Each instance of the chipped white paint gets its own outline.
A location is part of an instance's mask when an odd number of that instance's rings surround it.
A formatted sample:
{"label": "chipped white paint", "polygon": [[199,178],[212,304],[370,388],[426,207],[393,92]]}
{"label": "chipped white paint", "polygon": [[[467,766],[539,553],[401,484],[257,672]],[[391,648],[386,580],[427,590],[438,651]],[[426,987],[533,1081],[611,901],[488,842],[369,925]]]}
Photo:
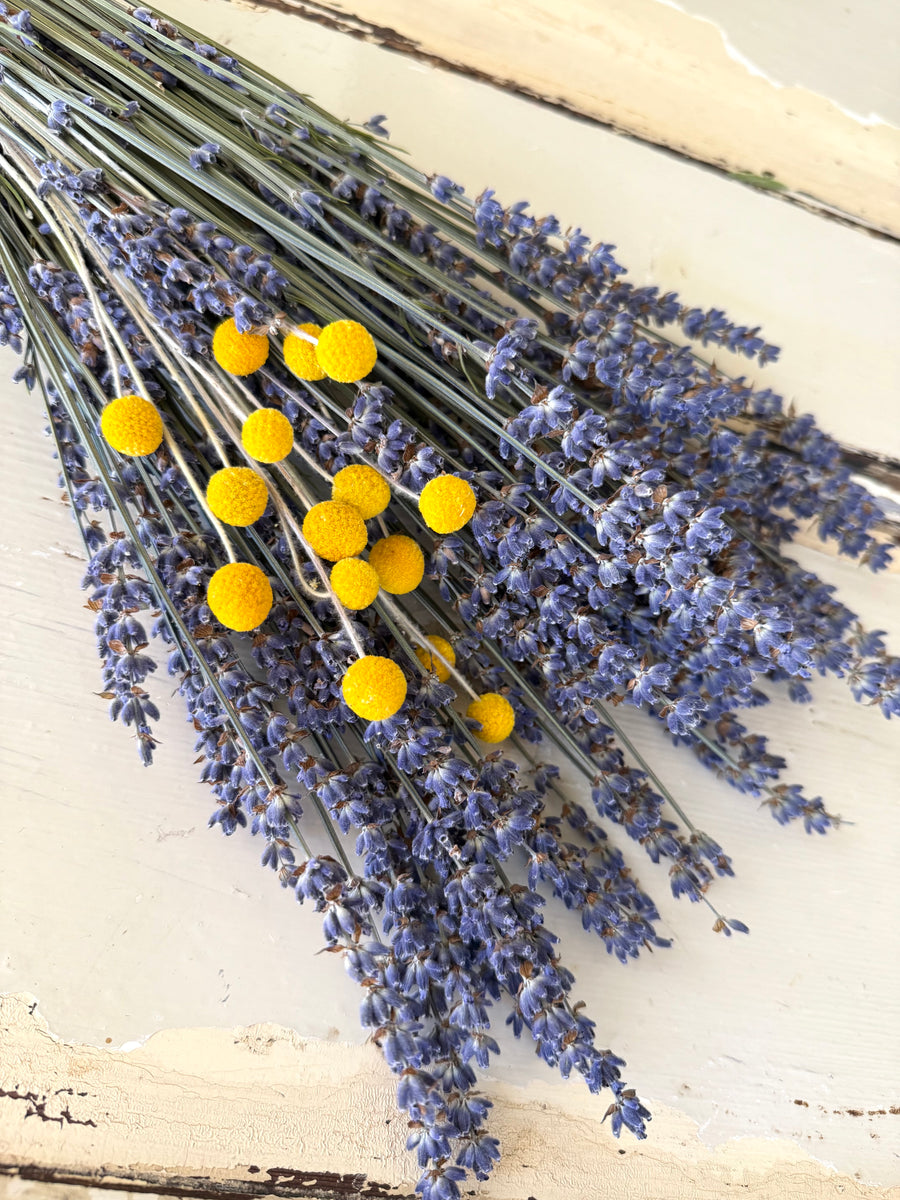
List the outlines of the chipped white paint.
{"label": "chipped white paint", "polygon": [[878,0],[793,0],[788,5],[781,0],[754,0],[752,6],[740,0],[656,0],[689,16],[712,23],[718,30],[729,58],[777,88],[799,86],[826,98],[852,119],[864,124],[900,124],[900,6]]}
{"label": "chipped white paint", "polygon": [[[814,0],[768,3],[758,21],[755,5],[726,0],[666,5],[656,0],[434,0],[328,0],[325,11],[376,26],[375,37],[394,44],[393,31],[424,52],[609,123],[616,128],[732,171],[769,172],[794,191],[806,193],[879,227],[900,233],[900,117],[898,111],[896,5],[878,4],[881,15],[866,23],[870,3],[842,5],[857,16],[830,25],[822,12],[819,37],[811,33],[820,7]],[[172,13],[212,7],[206,0],[168,0]],[[884,123],[860,119],[859,113],[884,113]],[[279,0],[300,10],[304,0]],[[766,38],[781,42],[780,51],[773,51]],[[840,71],[831,66],[843,51]],[[837,75],[840,81],[833,91],[829,81]],[[854,36],[856,20],[865,32]],[[781,37],[785,26],[794,37]]]}
{"label": "chipped white paint", "polygon": [[[4,784],[0,988],[33,993],[59,1042],[14,1002],[0,1088],[49,1092],[80,1080],[97,1081],[100,1113],[113,1096],[125,1115],[98,1128],[24,1120],[19,1101],[0,1098],[0,1142],[7,1154],[53,1163],[138,1163],[232,1173],[243,1164],[345,1171],[409,1182],[402,1121],[393,1112],[390,1081],[357,1025],[355,990],[332,955],[318,955],[319,925],[258,867],[255,845],[205,830],[208,796],[195,782],[191,733],[164,677],[149,681],[164,713],[158,765],[141,769],[127,733],[107,723],[78,585],[83,565],[74,529],[60,503],[36,399],[6,382],[12,361],[0,355],[2,660],[0,767]],[[781,830],[630,713],[662,774],[695,815],[735,855],[738,879],[717,887],[719,902],[754,928],[750,939],[716,940],[705,914],[665,897],[665,880],[628,845],[625,850],[659,903],[674,949],[621,969],[563,913],[549,912],[604,1041],[629,1059],[629,1075],[657,1112],[651,1142],[616,1146],[597,1125],[605,1103],[554,1081],[525,1047],[505,1043],[492,1088],[508,1160],[491,1196],[619,1196],[625,1187],[654,1200],[690,1195],[718,1200],[724,1187],[746,1182],[749,1196],[867,1196],[863,1184],[827,1176],[806,1154],[866,1183],[898,1184],[900,993],[897,976],[898,731],[828,681],[807,710],[780,700],[751,718],[792,762],[793,773],[856,823],[825,840]],[[722,305],[787,347],[765,378],[854,444],[900,455],[895,409],[900,273],[897,248],[819,219],[562,115],[288,17],[258,15],[206,0],[171,0],[168,7],[354,119],[387,110],[395,138],[424,169],[446,171],[475,190],[490,182],[508,200],[525,196],[618,246],[638,278],[677,288],[692,302]],[[806,549],[802,559],[831,580],[871,626],[897,628],[900,575],[872,578],[846,563]],[[276,1022],[272,1054],[256,1056],[230,1028]]]}
{"label": "chipped white paint", "polygon": [[[143,1175],[162,1187],[171,1176],[207,1176],[213,1181],[265,1183],[292,1170],[344,1174],[353,1169],[408,1196],[416,1179],[404,1148],[405,1121],[396,1111],[392,1088],[374,1047],[310,1041],[272,1023],[242,1029],[166,1031],[128,1055],[58,1041],[25,995],[0,999],[0,1046],[7,1075],[26,1080],[35,1098],[7,1098],[0,1106],[0,1143],[14,1139],[7,1162],[101,1171],[106,1181]],[[619,1200],[624,1194],[641,1200],[721,1200],[723,1186],[757,1200],[900,1200],[900,1188],[875,1189],[846,1174],[835,1174],[788,1141],[746,1138],[709,1150],[698,1141],[692,1121],[672,1109],[657,1108],[651,1142],[618,1143],[601,1123],[604,1102],[586,1102],[578,1089],[558,1083],[517,1086],[495,1081],[486,1088],[495,1104],[492,1126],[504,1145],[503,1161],[477,1194],[487,1200]],[[23,1120],[24,1113],[38,1105],[45,1116]],[[900,1122],[900,1116],[887,1115],[881,1123]]]}

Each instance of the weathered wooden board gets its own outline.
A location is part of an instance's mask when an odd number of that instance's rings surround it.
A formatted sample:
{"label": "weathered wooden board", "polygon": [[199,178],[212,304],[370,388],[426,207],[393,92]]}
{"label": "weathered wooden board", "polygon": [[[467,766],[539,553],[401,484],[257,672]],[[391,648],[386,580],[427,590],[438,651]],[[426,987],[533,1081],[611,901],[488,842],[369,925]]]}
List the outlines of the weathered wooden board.
{"label": "weathered wooden board", "polygon": [[[103,1169],[122,1186],[210,1180],[292,1186],[290,1172],[368,1178],[409,1192],[414,1175],[389,1076],[357,1026],[355,989],[332,956],[319,955],[319,927],[261,872],[250,838],[225,839],[205,829],[208,795],[195,783],[191,733],[164,676],[151,683],[164,712],[158,765],[141,769],[128,735],[105,720],[87,611],[80,607],[81,550],[58,491],[35,399],[5,381],[0,388],[0,586],[3,596],[0,754],[5,816],[0,847],[0,989],[33,994],[40,1006],[5,1000],[0,1033],[0,1160],[78,1182]],[[829,681],[808,709],[779,698],[757,718],[801,778],[855,823],[825,840],[781,830],[750,801],[726,790],[639,718],[635,728],[678,797],[734,855],[739,878],[718,888],[720,905],[752,925],[752,937],[722,942],[710,933],[707,915],[666,898],[664,877],[626,848],[661,909],[676,946],[624,970],[608,960],[564,914],[550,913],[603,1038],[629,1060],[629,1076],[658,1113],[648,1144],[615,1143],[600,1124],[605,1102],[553,1081],[524,1046],[507,1045],[490,1087],[507,1158],[487,1197],[671,1196],[872,1196],[870,1185],[900,1184],[900,994],[897,957],[898,738],[894,724],[854,705],[841,682]],[[394,136],[426,170],[442,169],[475,190],[490,183],[510,200],[525,196],[612,242],[639,278],[678,288],[692,302],[722,304],[787,348],[765,377],[856,446],[900,457],[896,399],[900,258],[896,246],[798,210],[573,118],[288,16],[239,11],[217,0],[170,0],[169,10],[295,81],[337,112],[363,121],[374,111],[390,112]],[[852,565],[805,548],[802,559],[835,583],[871,626],[898,628],[900,575],[872,578]]]}
{"label": "weathered wooden board", "polygon": [[896,67],[900,50],[900,9],[876,0],[861,0],[849,5],[833,0],[773,0],[747,5],[734,0],[448,0],[260,0],[253,8],[299,15],[426,61],[450,66],[484,80],[590,118],[725,171],[769,175],[783,185],[894,235],[900,232],[900,106]]}

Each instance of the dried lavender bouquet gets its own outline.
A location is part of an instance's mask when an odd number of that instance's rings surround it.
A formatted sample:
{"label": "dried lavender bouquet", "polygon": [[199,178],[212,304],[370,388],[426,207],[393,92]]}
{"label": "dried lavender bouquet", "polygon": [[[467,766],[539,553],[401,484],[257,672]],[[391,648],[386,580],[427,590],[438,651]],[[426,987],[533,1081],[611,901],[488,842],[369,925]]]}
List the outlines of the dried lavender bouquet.
{"label": "dried lavender bouquet", "polygon": [[[351,128],[257,69],[147,10],[111,0],[36,0],[26,12],[0,4],[2,198],[0,204],[1,339],[25,355],[18,376],[46,405],[64,482],[90,558],[87,576],[110,715],[132,729],[145,764],[155,749],[149,641],[165,643],[224,834],[249,824],[280,883],[323,913],[324,939],[362,989],[361,1018],[396,1076],[425,1200],[456,1198],[469,1172],[484,1179],[499,1156],[475,1073],[499,1051],[491,1029],[501,1015],[549,1065],[611,1095],[607,1115],[642,1138],[649,1113],[621,1078],[622,1060],[600,1047],[542,914],[547,894],[562,902],[622,962],[665,942],[655,931],[656,909],[603,831],[611,821],[667,866],[672,890],[711,907],[718,932],[745,929],[713,908],[706,889],[732,866],[722,847],[695,826],[617,723],[619,703],[641,707],[731,786],[759,798],[777,820],[824,833],[838,819],[783,776],[785,762],[743,723],[742,710],[765,702],[761,683],[782,683],[802,703],[814,673],[844,676],[856,700],[900,713],[900,667],[826,586],[785,552],[800,519],[875,571],[887,564],[877,503],[853,480],[836,443],[771,392],[726,375],[690,346],[727,347],[763,364],[777,353],[757,333],[628,281],[609,247],[484,192],[474,201],[446,177],[425,177],[385,145],[380,119]],[[544,755],[573,764],[590,784],[593,813],[568,798]]]}

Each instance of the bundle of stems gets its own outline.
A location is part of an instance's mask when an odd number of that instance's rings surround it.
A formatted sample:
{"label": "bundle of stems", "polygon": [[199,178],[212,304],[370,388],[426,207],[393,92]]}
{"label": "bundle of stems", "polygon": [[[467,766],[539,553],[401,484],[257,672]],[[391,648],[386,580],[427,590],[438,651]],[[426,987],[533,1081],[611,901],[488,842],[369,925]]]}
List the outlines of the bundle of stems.
{"label": "bundle of stems", "polygon": [[[782,775],[786,764],[738,716],[766,699],[762,683],[781,683],[801,703],[814,673],[844,676],[857,700],[900,713],[900,670],[881,640],[785,550],[801,519],[876,571],[888,563],[877,504],[853,479],[837,444],[771,393],[719,370],[703,347],[733,349],[762,365],[778,353],[753,330],[626,280],[609,247],[485,191],[473,201],[449,178],[423,175],[385,144],[382,117],[354,128],[193,32],[118,0],[35,0],[25,12],[0,4],[0,336],[24,355],[18,376],[45,404],[66,490],[89,556],[87,579],[111,716],[132,728],[144,763],[154,754],[151,639],[165,644],[216,804],[211,820],[227,835],[249,823],[279,881],[322,913],[325,939],[363,990],[361,1016],[396,1076],[425,1200],[456,1198],[468,1173],[484,1179],[499,1156],[475,1073],[499,1050],[490,1028],[499,1011],[548,1064],[611,1094],[606,1116],[642,1137],[649,1113],[621,1078],[622,1059],[599,1047],[543,915],[543,889],[571,909],[622,963],[658,945],[657,912],[602,827],[617,824],[668,870],[672,890],[711,907],[717,931],[747,930],[712,906],[706,891],[732,861],[689,817],[618,723],[618,704],[640,707],[727,783],[761,800],[777,820],[824,833],[838,818]],[[568,797],[543,752],[584,775],[595,811]]]}

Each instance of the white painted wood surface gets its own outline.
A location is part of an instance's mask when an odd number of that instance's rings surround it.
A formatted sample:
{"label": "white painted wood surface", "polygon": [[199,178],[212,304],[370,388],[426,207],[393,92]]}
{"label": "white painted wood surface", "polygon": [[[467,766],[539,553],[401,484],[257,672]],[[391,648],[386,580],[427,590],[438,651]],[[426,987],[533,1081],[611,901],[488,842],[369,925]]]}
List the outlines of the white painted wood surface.
{"label": "white painted wood surface", "polygon": [[[227,840],[205,828],[209,794],[195,783],[191,732],[164,676],[150,681],[163,713],[158,764],[144,771],[126,733],[105,720],[88,614],[81,606],[79,544],[58,492],[36,400],[5,381],[13,363],[0,355],[3,504],[0,508],[1,655],[0,762],[4,791],[0,989],[34,994],[51,1031],[74,1045],[59,1047],[19,1003],[8,1001],[0,1025],[0,1088],[95,1080],[75,1110],[95,1127],[24,1120],[22,1103],[0,1098],[1,1157],[58,1164],[147,1163],[171,1170],[235,1172],[241,1164],[359,1172],[409,1188],[413,1174],[401,1123],[386,1127],[392,1084],[357,1025],[355,989],[332,956],[320,955],[317,918],[297,907],[257,865],[258,849],[246,835]],[[491,1083],[509,1161],[483,1195],[520,1200],[529,1186],[540,1199],[588,1195],[710,1196],[743,1180],[754,1195],[863,1195],[871,1185],[900,1184],[900,1053],[897,728],[853,703],[842,683],[827,680],[804,710],[780,698],[754,717],[792,764],[792,773],[856,823],[823,840],[780,829],[750,801],[723,787],[632,713],[662,775],[696,818],[734,854],[739,878],[716,886],[719,905],[752,925],[752,937],[725,942],[710,933],[708,914],[666,897],[666,879],[628,845],[625,851],[659,904],[674,948],[622,969],[562,913],[549,913],[603,1040],[628,1059],[628,1076],[659,1114],[650,1143],[616,1145],[599,1125],[606,1102],[553,1081],[525,1046],[506,1044]],[[523,196],[617,245],[638,279],[678,288],[690,302],[721,304],[787,348],[764,377],[853,444],[900,455],[896,400],[900,257],[895,246],[809,215],[581,122],[288,17],[241,12],[206,0],[170,0],[170,10],[300,85],[337,112],[360,120],[386,110],[394,137],[424,169],[442,169],[475,191],[490,183],[509,201]],[[898,629],[900,575],[873,577],[814,550],[797,554],[834,583],[871,626]],[[278,1054],[257,1054],[252,1035],[214,1032],[272,1021]],[[349,1108],[356,1074],[366,1078],[365,1103]],[[608,1192],[582,1190],[600,1166]],[[807,1154],[837,1169],[845,1180],[800,1161]]]}
{"label": "white painted wood surface", "polygon": [[[490,185],[505,203],[528,198],[538,212],[554,211],[565,225],[580,225],[591,237],[618,244],[621,259],[636,280],[676,291],[690,304],[721,307],[746,325],[761,325],[770,339],[785,347],[780,361],[766,368],[765,383],[805,409],[815,411],[841,441],[900,458],[900,421],[891,418],[900,384],[900,340],[896,335],[900,298],[900,255],[897,245],[825,220],[668,155],[521,98],[280,13],[238,9],[220,0],[170,0],[162,7],[307,91],[337,115],[364,122],[373,112],[386,112],[393,140],[422,170],[444,172],[475,194]],[[747,370],[747,360],[720,355],[718,360],[740,373]]]}
{"label": "white painted wood surface", "polygon": [[726,170],[770,174],[791,189],[816,197],[880,228],[900,233],[900,131],[897,66],[900,43],[900,7],[882,0],[772,0],[751,4],[730,0],[450,0],[262,0],[277,9],[309,13],[380,42],[440,60],[607,123],[613,127]]}
{"label": "white painted wood surface", "polygon": [[[5,1100],[19,1122],[15,1145],[21,1157],[70,1180],[104,1184],[92,1200],[107,1200],[110,1188],[141,1182],[180,1196],[190,1185],[203,1187],[294,1184],[290,1195],[335,1196],[334,1182],[350,1182],[357,1171],[387,1188],[373,1193],[412,1200],[409,1157],[403,1148],[406,1128],[376,1048],[302,1039],[289,1029],[267,1023],[243,1029],[170,1030],[126,1054],[58,1041],[26,1001],[8,997],[0,1003],[0,1022],[7,1031],[6,1074],[26,1076],[48,1119],[23,1121],[28,1099]],[[488,1089],[496,1105],[490,1123],[505,1153],[490,1182],[469,1193],[491,1200],[719,1200],[733,1192],[757,1200],[900,1200],[900,1187],[880,1189],[835,1172],[788,1140],[742,1136],[710,1149],[697,1138],[695,1123],[678,1111],[655,1104],[652,1142],[616,1142],[578,1088],[543,1079],[522,1085],[495,1080]],[[82,1190],[33,1192],[14,1178],[7,1195],[0,1175],[0,1200],[87,1200]],[[361,1178],[354,1199],[371,1195]],[[820,1155],[819,1133],[807,1143]]]}

